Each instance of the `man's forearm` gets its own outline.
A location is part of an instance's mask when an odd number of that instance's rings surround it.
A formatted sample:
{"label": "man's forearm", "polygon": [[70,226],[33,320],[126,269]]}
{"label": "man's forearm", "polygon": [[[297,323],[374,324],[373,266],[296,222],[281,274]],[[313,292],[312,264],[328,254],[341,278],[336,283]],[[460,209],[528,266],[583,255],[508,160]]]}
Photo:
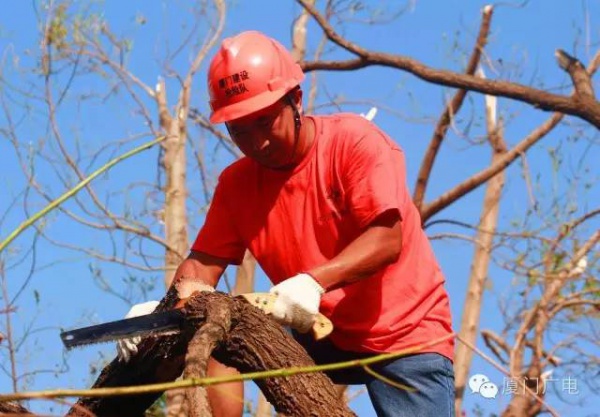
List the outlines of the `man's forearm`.
{"label": "man's forearm", "polygon": [[398,259],[402,244],[401,222],[398,216],[389,214],[376,221],[361,235],[336,256],[328,262],[307,272],[326,290],[330,290],[367,278]]}
{"label": "man's forearm", "polygon": [[188,298],[193,292],[207,290],[216,286],[227,265],[226,261],[200,252],[191,252],[189,256],[180,264],[175,273],[173,284],[176,288],[180,298]]}

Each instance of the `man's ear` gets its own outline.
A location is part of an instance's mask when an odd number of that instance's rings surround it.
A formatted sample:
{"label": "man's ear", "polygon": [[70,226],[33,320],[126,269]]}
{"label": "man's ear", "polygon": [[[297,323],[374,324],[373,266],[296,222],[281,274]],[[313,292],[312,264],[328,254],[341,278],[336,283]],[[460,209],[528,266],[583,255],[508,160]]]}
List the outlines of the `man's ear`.
{"label": "man's ear", "polygon": [[302,103],[303,93],[302,89],[298,86],[297,88],[292,91],[292,99],[299,113],[302,114],[303,112],[303,108]]}

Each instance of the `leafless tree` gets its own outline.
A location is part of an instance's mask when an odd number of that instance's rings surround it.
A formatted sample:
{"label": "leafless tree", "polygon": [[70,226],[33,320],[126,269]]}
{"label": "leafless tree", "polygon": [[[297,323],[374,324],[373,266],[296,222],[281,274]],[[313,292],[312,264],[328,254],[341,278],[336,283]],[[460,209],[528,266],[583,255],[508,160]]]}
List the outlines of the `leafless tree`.
{"label": "leafless tree", "polygon": [[[509,239],[498,223],[508,169],[520,162],[525,166],[528,156],[559,127],[570,128],[573,136],[587,138],[600,127],[600,105],[594,96],[592,78],[600,62],[598,53],[587,64],[558,49],[556,71],[564,71],[570,83],[551,90],[501,78],[493,66],[494,59],[487,50],[494,8],[484,7],[478,33],[470,39],[460,71],[434,69],[412,58],[395,53],[371,50],[345,37],[346,30],[357,25],[388,24],[407,10],[401,6],[377,17],[364,2],[350,0],[326,1],[298,0],[297,18],[290,23],[290,45],[309,77],[306,111],[356,108],[348,91],[331,91],[319,81],[322,76],[334,71],[355,72],[357,77],[374,65],[410,75],[448,95],[440,115],[429,115],[431,139],[423,155],[414,189],[414,202],[420,210],[424,226],[432,234],[446,225],[445,238],[469,240],[474,249],[467,297],[459,331],[460,339],[456,356],[457,410],[462,409],[462,392],[470,368],[472,345],[482,335],[490,350],[509,367],[509,378],[540,378],[555,365],[550,359],[556,349],[581,350],[581,343],[596,343],[562,322],[582,324],[597,313],[594,288],[581,289],[595,278],[595,208],[584,210],[580,217],[545,223],[556,228],[553,238],[527,222],[522,236]],[[142,79],[135,69],[139,62],[151,63],[153,57],[137,55],[131,39],[118,33],[93,3],[82,5],[67,1],[50,1],[45,9],[39,9],[40,44],[33,56],[38,60],[31,68],[20,68],[18,80],[4,70],[0,95],[4,118],[0,133],[10,141],[27,189],[6,210],[22,209],[26,214],[56,198],[57,189],[69,189],[94,168],[145,138],[166,135],[158,155],[146,156],[142,163],[154,166],[154,180],[131,173],[125,190],[118,179],[107,175],[92,184],[36,227],[29,254],[33,254],[38,240],[62,253],[77,253],[95,260],[89,267],[98,286],[129,304],[151,289],[158,275],[168,287],[174,270],[190,246],[189,232],[199,225],[211,197],[217,168],[207,162],[216,155],[232,160],[241,156],[226,135],[209,123],[201,108],[192,108],[192,94],[202,94],[203,87],[192,83],[203,61],[220,39],[225,13],[225,1],[190,3],[188,25],[180,29],[183,35],[160,43],[156,85]],[[485,287],[490,284],[490,262],[504,254],[503,249],[536,243],[540,246],[502,264],[530,281],[514,280],[525,292],[504,309],[507,325],[503,332],[478,331]],[[478,164],[457,184],[442,183],[443,191],[431,199],[425,198],[435,175],[436,163],[451,135],[462,139],[461,145],[476,148],[485,143],[491,155],[487,164]],[[137,120],[139,128],[106,140],[102,146],[93,149],[81,136],[86,117],[100,107],[114,106],[114,114],[102,123],[117,123],[122,114]],[[521,137],[504,138],[505,117],[497,117],[508,100],[525,103],[531,113],[552,112],[547,120]],[[473,192],[485,185],[479,219],[471,219],[464,235],[450,233],[452,227],[466,227],[456,219],[439,217],[462,204],[472,204]],[[507,413],[535,415],[547,410],[538,397],[530,394],[516,395]],[[69,221],[104,244],[86,246],[57,234],[54,225]],[[105,265],[120,264],[126,275],[123,284],[105,275]],[[0,254],[2,278],[20,258],[6,251]],[[5,318],[17,307],[13,291],[4,291]],[[547,343],[546,335],[568,329],[568,342]],[[239,279],[229,287],[235,292],[252,290],[251,280]],[[581,355],[570,361],[584,367],[598,362],[597,358]],[[487,127],[474,139],[468,129],[476,123]],[[399,110],[382,103],[370,103],[391,114],[400,114]],[[34,145],[23,127],[38,127]],[[328,60],[332,51],[347,53],[348,59]],[[251,276],[251,257],[240,270]],[[484,68],[498,77],[483,77],[477,68]],[[582,273],[575,274],[584,258],[588,265]],[[191,57],[183,66],[177,64],[185,53]],[[146,22],[143,14],[135,19],[141,28]],[[198,189],[198,180],[189,178],[191,172],[202,180]],[[523,180],[531,190],[530,178],[525,174]],[[506,100],[492,106],[493,97]],[[533,351],[536,362],[525,361]],[[309,31],[310,23],[318,25],[319,30]],[[581,231],[584,225],[591,225],[587,233]],[[5,56],[17,57],[9,49]],[[508,117],[528,117],[526,113]]]}

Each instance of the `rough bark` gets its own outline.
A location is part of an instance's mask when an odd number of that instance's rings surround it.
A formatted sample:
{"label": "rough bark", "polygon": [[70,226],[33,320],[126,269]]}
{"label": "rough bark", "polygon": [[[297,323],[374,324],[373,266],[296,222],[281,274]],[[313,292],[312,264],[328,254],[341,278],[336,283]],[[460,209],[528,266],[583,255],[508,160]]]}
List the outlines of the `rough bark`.
{"label": "rough bark", "polygon": [[28,410],[16,402],[0,402],[0,415],[6,416],[11,415],[17,415],[21,416],[26,415],[31,415]]}
{"label": "rough bark", "polygon": [[[160,126],[169,137],[161,144],[163,155],[161,162],[166,181],[164,189],[165,196],[164,211],[165,238],[168,244],[168,248],[165,254],[165,274],[164,279],[166,288],[170,287],[175,271],[189,250],[188,225],[186,207],[187,192],[186,175],[186,151],[185,147],[187,136],[185,114],[188,107],[182,107],[180,102],[176,110],[178,114],[174,117],[168,112],[165,81],[161,79],[157,85],[155,97],[158,105]],[[184,417],[189,414],[184,400],[185,392],[181,390],[172,390],[167,393],[167,417]],[[206,412],[210,413],[210,408],[206,400],[204,406]],[[185,96],[185,86],[182,92]]]}
{"label": "rough bark", "polygon": [[[241,265],[237,267],[236,274],[236,282],[233,291],[233,295],[236,295],[253,292],[254,290],[256,264],[256,260],[248,250],[246,251]],[[263,393],[260,391],[257,399],[255,417],[271,417],[273,413],[271,404],[266,399]]]}
{"label": "rough bark", "polygon": [[166,183],[164,189],[165,195],[164,214],[163,218],[165,226],[165,237],[171,249],[167,249],[165,256],[165,287],[170,288],[174,273],[189,249],[189,243],[187,229],[188,223],[186,209],[187,190],[186,179],[186,159],[185,146],[187,135],[185,124],[185,118],[171,116],[167,108],[166,93],[166,87],[164,81],[160,80],[156,90],[156,98],[159,110],[159,116],[160,124],[168,137],[161,145],[163,152],[161,163],[165,175]]}
{"label": "rough bark", "polygon": [[[204,375],[207,361],[211,355],[224,364],[237,368],[241,373],[314,365],[312,360],[284,329],[258,309],[252,306],[240,297],[234,298],[222,293],[201,293],[190,299],[184,308],[188,318],[187,324],[180,334],[142,340],[139,346],[139,353],[127,363],[121,363],[114,359],[102,372],[93,387],[113,387],[171,381],[175,380],[184,369],[187,377],[200,377]],[[352,412],[340,398],[329,378],[321,373],[309,373],[255,381],[277,411],[288,416],[353,416]],[[124,396],[93,398],[81,398],[69,412],[68,416],[81,416],[88,415],[84,408],[99,416],[143,416],[144,412],[161,393],[153,393]],[[173,307],[178,300],[171,290],[161,302],[158,311]],[[193,392],[191,398],[193,404],[195,399]]]}
{"label": "rough bark", "polygon": [[[183,372],[185,351],[187,344],[191,338],[188,332],[184,332],[178,335],[171,335],[158,338],[146,338],[139,344],[139,353],[126,363],[121,362],[116,358],[104,368],[95,382],[92,388],[127,386],[174,381]],[[121,396],[94,398],[88,397],[80,398],[66,415],[81,417],[88,415],[82,409],[88,410],[92,413],[99,416],[143,416],[145,410],[153,404],[160,394],[151,393],[119,397]],[[173,308],[178,301],[175,290],[171,290],[161,301],[156,311],[163,311]]]}
{"label": "rough bark", "polygon": [[[229,299],[233,303],[231,311],[236,312],[239,320],[227,337],[226,342],[213,352],[213,356],[226,365],[235,367],[242,373],[284,368],[313,366],[314,362],[284,329],[257,309],[238,299]],[[290,416],[347,416],[354,415],[343,401],[341,401],[331,380],[322,373],[313,373],[289,376],[284,378],[268,378],[255,381],[267,399],[275,408],[277,412]],[[236,321],[232,318],[232,327]],[[249,311],[253,313],[250,318]]]}

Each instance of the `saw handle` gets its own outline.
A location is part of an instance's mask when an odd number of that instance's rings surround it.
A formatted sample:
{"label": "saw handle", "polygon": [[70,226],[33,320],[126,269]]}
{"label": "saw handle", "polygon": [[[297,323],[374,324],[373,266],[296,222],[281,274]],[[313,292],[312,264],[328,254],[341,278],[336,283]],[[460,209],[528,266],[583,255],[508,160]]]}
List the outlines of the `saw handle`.
{"label": "saw handle", "polygon": [[[244,299],[267,314],[271,314],[277,296],[273,294],[257,292],[258,293],[252,293],[240,294]],[[315,340],[321,340],[328,336],[333,330],[333,324],[327,317],[320,313],[317,313],[312,327],[311,332]]]}
{"label": "saw handle", "polygon": [[323,339],[327,337],[333,330],[333,325],[331,321],[327,317],[320,313],[318,313],[315,318],[315,321],[311,330],[314,339],[318,341]]}

